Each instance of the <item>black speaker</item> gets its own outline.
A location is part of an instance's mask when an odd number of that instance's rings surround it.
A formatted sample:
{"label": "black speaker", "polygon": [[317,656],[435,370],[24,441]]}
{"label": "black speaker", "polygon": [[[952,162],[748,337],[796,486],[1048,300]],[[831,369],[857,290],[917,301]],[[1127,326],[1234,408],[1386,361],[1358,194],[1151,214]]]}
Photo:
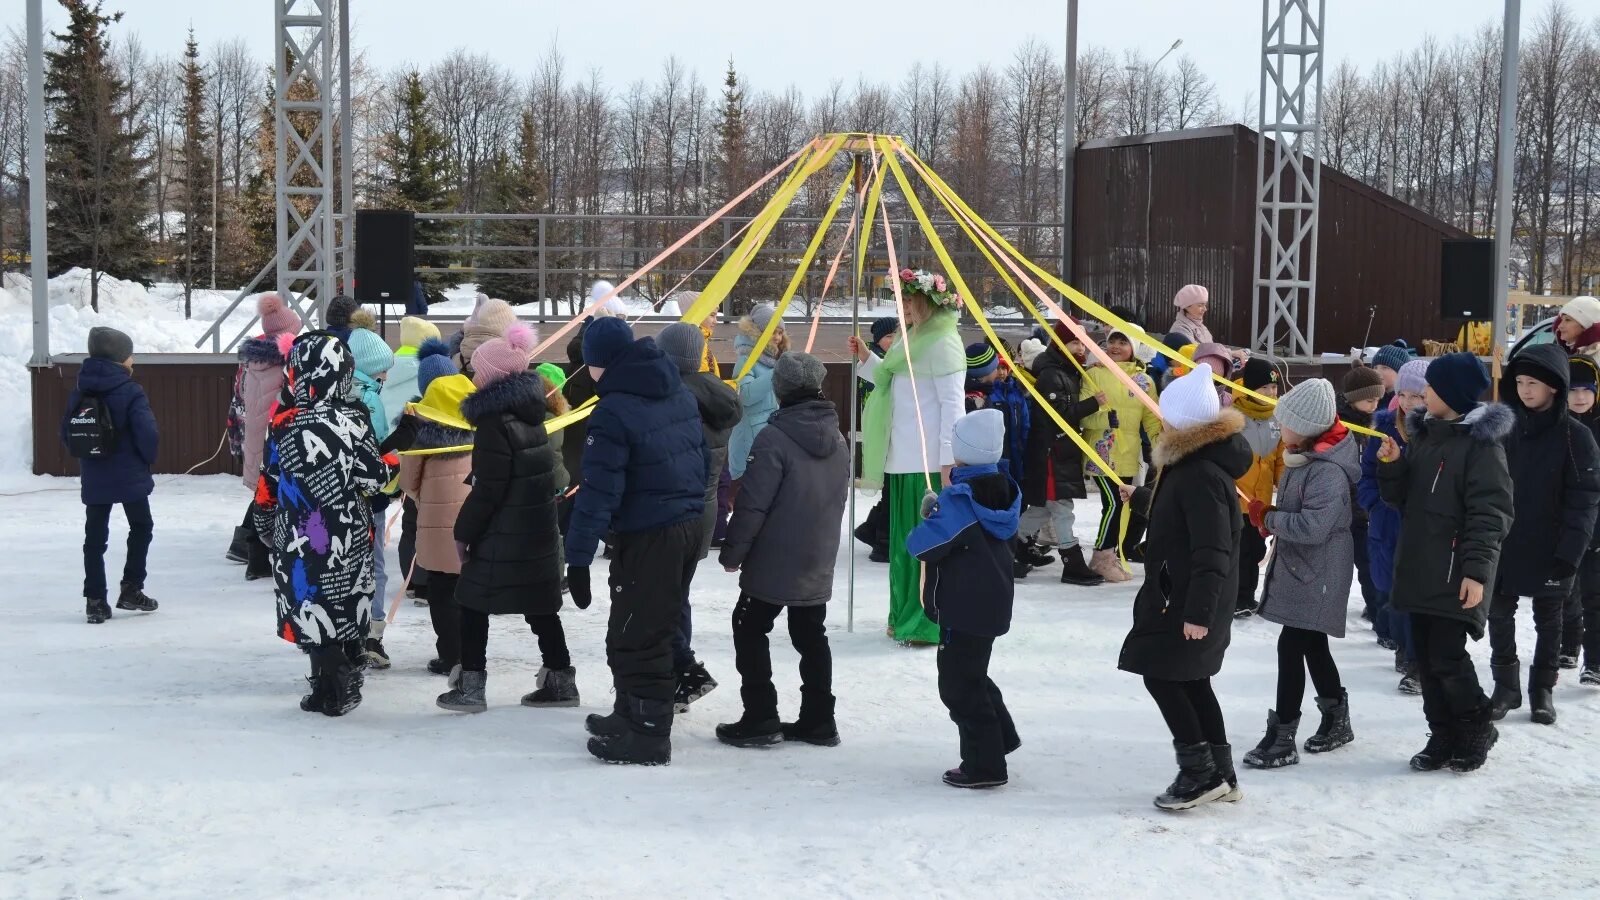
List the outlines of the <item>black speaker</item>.
{"label": "black speaker", "polygon": [[1490,239],[1447,239],[1442,241],[1441,264],[1441,318],[1447,320],[1483,321],[1492,319],[1495,294],[1495,264],[1494,241]]}
{"label": "black speaker", "polygon": [[398,210],[365,209],[356,211],[355,226],[354,298],[364,304],[394,303],[403,305],[411,298],[414,275],[414,217],[412,211]]}

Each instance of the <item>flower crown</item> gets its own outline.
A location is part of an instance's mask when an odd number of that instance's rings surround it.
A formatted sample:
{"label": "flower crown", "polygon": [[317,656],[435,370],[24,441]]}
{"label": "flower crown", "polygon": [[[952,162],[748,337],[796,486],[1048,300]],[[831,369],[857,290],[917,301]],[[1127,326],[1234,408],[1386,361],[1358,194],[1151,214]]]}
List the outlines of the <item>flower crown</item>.
{"label": "flower crown", "polygon": [[900,271],[899,276],[903,292],[923,295],[929,298],[936,306],[949,309],[958,309],[961,304],[960,295],[949,287],[944,276],[921,270],[906,268]]}

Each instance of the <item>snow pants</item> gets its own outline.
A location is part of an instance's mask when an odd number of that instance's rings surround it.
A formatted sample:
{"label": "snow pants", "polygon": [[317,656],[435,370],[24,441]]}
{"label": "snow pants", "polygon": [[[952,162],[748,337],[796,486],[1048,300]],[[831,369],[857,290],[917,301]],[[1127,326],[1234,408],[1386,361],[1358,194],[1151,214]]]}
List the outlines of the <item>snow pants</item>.
{"label": "snow pants", "polygon": [[958,729],[962,771],[972,778],[1007,778],[1006,755],[1020,745],[1020,739],[1000,691],[987,673],[995,638],[944,629],[937,657],[939,695]]}
{"label": "snow pants", "polygon": [[1450,727],[1455,723],[1482,710],[1489,703],[1480,686],[1477,673],[1466,647],[1469,625],[1463,620],[1435,616],[1423,613],[1411,613],[1413,638],[1418,658],[1424,711],[1429,726],[1435,730]]}

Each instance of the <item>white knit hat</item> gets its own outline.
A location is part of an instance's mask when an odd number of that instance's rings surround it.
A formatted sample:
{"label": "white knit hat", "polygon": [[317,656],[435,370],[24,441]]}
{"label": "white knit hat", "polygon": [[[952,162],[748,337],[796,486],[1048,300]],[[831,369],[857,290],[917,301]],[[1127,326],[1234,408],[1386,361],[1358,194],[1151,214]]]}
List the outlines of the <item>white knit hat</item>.
{"label": "white knit hat", "polygon": [[1600,322],[1600,301],[1591,296],[1579,296],[1570,301],[1562,307],[1560,313],[1572,319],[1585,329],[1589,328]]}
{"label": "white knit hat", "polygon": [[1277,401],[1274,416],[1282,427],[1302,436],[1311,437],[1320,435],[1327,431],[1337,419],[1337,397],[1333,385],[1326,379],[1317,378],[1302,381]]}
{"label": "white knit hat", "polygon": [[1160,395],[1159,408],[1166,427],[1178,430],[1191,429],[1214,422],[1220,416],[1220,400],[1212,384],[1213,371],[1208,363],[1200,363],[1185,375],[1172,381]]}

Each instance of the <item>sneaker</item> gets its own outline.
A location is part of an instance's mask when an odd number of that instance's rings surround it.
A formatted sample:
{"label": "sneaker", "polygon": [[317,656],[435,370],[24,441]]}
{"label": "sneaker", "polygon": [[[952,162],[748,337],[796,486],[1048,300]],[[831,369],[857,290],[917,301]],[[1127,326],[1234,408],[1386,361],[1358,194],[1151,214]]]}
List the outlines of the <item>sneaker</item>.
{"label": "sneaker", "polygon": [[124,584],[123,583],[116,606],[119,610],[152,612],[158,609],[158,601],[144,594],[142,587]]}
{"label": "sneaker", "polygon": [[1002,786],[1008,783],[1008,779],[1004,776],[991,776],[983,777],[968,775],[962,768],[958,767],[946,771],[942,779],[945,784],[952,787],[971,789],[987,789]]}
{"label": "sneaker", "polygon": [[1242,604],[1237,604],[1233,616],[1237,619],[1246,619],[1252,617],[1259,611],[1259,602],[1252,600]]}
{"label": "sneaker", "polygon": [[105,598],[86,598],[86,623],[91,624],[101,624],[108,620],[112,615],[110,607]]}
{"label": "sneaker", "polygon": [[362,662],[367,668],[386,669],[392,665],[391,660],[387,654],[381,638],[373,636],[366,639],[363,645]]}
{"label": "sneaker", "polygon": [[708,672],[702,663],[696,661],[679,673],[677,679],[677,690],[674,699],[674,713],[681,714],[686,713],[690,705],[707,695],[717,687],[718,683]]}
{"label": "sneaker", "polygon": [[1030,540],[1022,544],[1019,557],[1033,568],[1040,568],[1050,565],[1055,562],[1055,556],[1047,549],[1041,546],[1034,541]]}

